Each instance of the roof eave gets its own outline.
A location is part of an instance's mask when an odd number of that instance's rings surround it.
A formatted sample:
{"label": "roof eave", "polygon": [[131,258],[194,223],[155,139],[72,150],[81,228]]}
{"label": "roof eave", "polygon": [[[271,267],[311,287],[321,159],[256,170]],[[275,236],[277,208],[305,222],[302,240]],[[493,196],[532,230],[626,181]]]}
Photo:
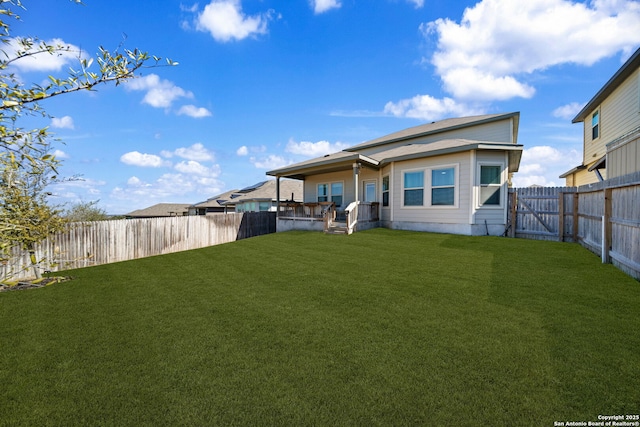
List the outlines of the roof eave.
{"label": "roof eave", "polygon": [[605,99],[625,80],[640,66],[640,47],[634,53],[617,71],[596,94],[582,109],[573,119],[571,123],[576,123],[583,122],[592,111]]}

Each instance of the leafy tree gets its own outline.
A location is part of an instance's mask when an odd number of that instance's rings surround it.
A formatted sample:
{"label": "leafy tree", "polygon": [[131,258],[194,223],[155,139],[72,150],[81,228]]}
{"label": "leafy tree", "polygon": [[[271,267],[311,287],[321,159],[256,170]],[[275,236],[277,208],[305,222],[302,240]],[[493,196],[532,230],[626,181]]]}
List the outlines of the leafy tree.
{"label": "leafy tree", "polygon": [[79,202],[74,204],[68,209],[61,215],[69,222],[98,221],[113,219],[105,210],[97,206],[99,199],[94,201],[84,202]]}
{"label": "leafy tree", "polygon": [[[32,250],[35,244],[57,230],[60,220],[59,211],[47,205],[46,185],[57,179],[57,167],[59,163],[51,153],[50,134],[46,128],[28,130],[19,126],[20,118],[29,115],[47,116],[40,103],[47,99],[79,91],[92,90],[98,85],[113,82],[117,85],[124,81],[134,78],[141,69],[163,65],[177,65],[177,63],[150,55],[137,49],[131,50],[119,48],[111,51],[99,46],[95,60],[77,52],[78,63],[62,78],[50,76],[47,84],[25,84],[11,70],[11,66],[28,57],[34,57],[72,52],[71,47],[59,44],[53,45],[36,38],[12,37],[10,23],[20,19],[18,12],[24,9],[21,0],[0,0],[0,166],[2,206],[0,210],[0,255],[6,256],[11,245],[16,243]],[[70,0],[80,4],[81,0]]]}

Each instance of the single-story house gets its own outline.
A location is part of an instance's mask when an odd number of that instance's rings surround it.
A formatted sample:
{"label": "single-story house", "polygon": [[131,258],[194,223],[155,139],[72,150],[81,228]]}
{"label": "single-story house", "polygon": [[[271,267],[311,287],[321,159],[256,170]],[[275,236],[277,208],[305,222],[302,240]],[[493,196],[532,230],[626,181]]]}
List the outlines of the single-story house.
{"label": "single-story house", "polygon": [[170,203],[161,203],[142,209],[135,210],[129,213],[125,214],[125,218],[147,218],[162,217],[183,216],[188,215],[190,204]]}
{"label": "single-story house", "polygon": [[237,191],[231,195],[231,199],[225,203],[225,206],[233,204],[235,207],[235,212],[253,212],[276,211],[278,203],[297,202],[302,202],[302,182],[293,180],[282,180],[280,183],[280,189],[279,198],[277,198],[276,181],[272,179],[264,181],[255,184]]}
{"label": "single-story house", "polygon": [[[190,206],[189,211],[189,215],[202,215],[220,213],[249,212],[275,211],[277,206],[276,191],[276,180],[273,179],[260,182],[242,189],[229,191],[209,199],[203,202]],[[291,202],[302,202],[302,182],[293,180],[283,180],[280,184],[281,196],[280,200],[282,203]]]}
{"label": "single-story house", "polygon": [[205,201],[189,206],[189,215],[204,215],[222,213],[231,213],[235,212],[235,205],[227,203],[232,199],[232,195],[238,192],[240,190],[235,189],[210,198]]}
{"label": "single-story house", "polygon": [[400,229],[474,235],[501,235],[506,231],[508,189],[512,174],[518,171],[523,147],[517,143],[519,120],[519,112],[446,119],[410,128],[359,144],[339,152],[269,171],[268,175],[276,177],[278,194],[283,178],[301,181],[303,185],[303,202],[298,204],[279,204],[278,209],[278,232],[294,229],[325,230],[336,225],[343,216],[345,224],[338,224],[348,232],[376,226]]}

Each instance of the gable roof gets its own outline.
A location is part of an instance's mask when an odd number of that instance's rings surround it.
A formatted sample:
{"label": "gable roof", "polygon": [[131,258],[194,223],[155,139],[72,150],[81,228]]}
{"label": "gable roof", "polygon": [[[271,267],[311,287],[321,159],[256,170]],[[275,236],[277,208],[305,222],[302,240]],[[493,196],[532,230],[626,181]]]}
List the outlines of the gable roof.
{"label": "gable roof", "polygon": [[507,119],[514,118],[513,141],[517,143],[517,137],[519,121],[519,112],[473,116],[457,118],[451,118],[438,121],[409,128],[347,148],[343,151],[357,151],[363,149],[411,139],[445,132],[479,125]]}
{"label": "gable roof", "polygon": [[591,112],[597,108],[602,102],[605,99],[633,73],[640,65],[640,47],[634,53],[621,67],[583,108],[571,122],[574,123],[583,122]]}
{"label": "gable roof", "polygon": [[[376,169],[392,161],[434,156],[476,149],[489,150],[501,150],[508,151],[510,156],[510,171],[515,173],[518,169],[522,151],[522,145],[516,145],[519,121],[519,112],[476,116],[448,119],[410,128],[353,146],[342,151],[330,154],[269,171],[267,175],[291,178],[301,180],[308,175],[349,170],[354,163],[361,163],[372,168]],[[512,133],[512,139],[515,143],[461,139],[448,139],[436,140],[432,142],[412,143],[413,139],[429,135],[434,135],[455,130],[503,120],[513,120]],[[374,154],[365,155],[357,152],[362,149],[394,143],[405,141],[405,145],[381,151]]]}
{"label": "gable roof", "polygon": [[135,210],[125,215],[125,216],[134,218],[136,217],[141,218],[158,217],[181,216],[187,214],[190,204],[170,203],[161,203],[142,209]]}
{"label": "gable roof", "polygon": [[[246,201],[276,201],[276,180],[272,179],[271,180],[263,181],[235,192],[231,195],[231,199],[222,205],[232,205]],[[295,201],[302,201],[303,183],[299,181],[285,180],[280,181],[280,197],[281,201],[289,200],[293,193]]]}
{"label": "gable roof", "polygon": [[233,194],[239,191],[236,189],[218,195],[210,198],[205,201],[193,205],[190,207],[201,208],[220,208],[224,207],[224,204],[230,200],[232,194]]}

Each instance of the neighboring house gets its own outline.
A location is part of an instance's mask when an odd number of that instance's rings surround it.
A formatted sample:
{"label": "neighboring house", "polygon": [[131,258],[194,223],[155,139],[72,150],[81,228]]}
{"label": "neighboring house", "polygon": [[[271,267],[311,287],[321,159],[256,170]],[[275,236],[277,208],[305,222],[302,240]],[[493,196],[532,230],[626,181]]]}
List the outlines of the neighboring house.
{"label": "neighboring house", "polygon": [[474,235],[488,234],[499,235],[505,232],[507,221],[507,197],[511,175],[518,170],[523,146],[517,144],[519,112],[448,119],[414,127],[354,146],[339,152],[267,172],[281,183],[280,178],[298,179],[304,183],[304,203],[297,207],[286,205],[279,208],[278,231],[293,229],[326,230],[327,209],[335,209],[334,217],[339,218],[343,211],[350,231],[353,224],[360,229],[378,225],[389,228]]}
{"label": "neighboring house", "polygon": [[[276,211],[278,203],[276,184],[276,180],[267,180],[234,192],[231,196],[231,200],[224,204],[229,205],[233,204],[235,207],[235,212],[253,212]],[[303,185],[301,181],[283,180],[280,184],[279,202],[302,202]]]}
{"label": "neighboring house", "polygon": [[[276,180],[266,180],[239,190],[233,190],[211,198],[206,201],[190,206],[189,211],[189,215],[202,215],[218,213],[251,212],[275,211],[277,206],[276,189]],[[284,203],[287,202],[302,202],[302,185],[301,181],[286,180],[280,183],[280,201]]]}
{"label": "neighboring house", "polygon": [[190,204],[164,203],[160,203],[150,207],[133,211],[124,215],[127,218],[145,218],[162,217],[181,216],[188,215],[189,208]]}
{"label": "neighboring house", "polygon": [[580,186],[640,171],[640,49],[638,49],[584,107],[572,121],[574,123],[583,123],[583,160],[581,164],[559,176],[566,179],[566,186]]}
{"label": "neighboring house", "polygon": [[238,192],[238,190],[233,190],[226,192],[208,199],[206,201],[195,204],[189,207],[189,215],[204,215],[222,213],[231,213],[235,212],[234,205],[227,205],[233,194]]}

